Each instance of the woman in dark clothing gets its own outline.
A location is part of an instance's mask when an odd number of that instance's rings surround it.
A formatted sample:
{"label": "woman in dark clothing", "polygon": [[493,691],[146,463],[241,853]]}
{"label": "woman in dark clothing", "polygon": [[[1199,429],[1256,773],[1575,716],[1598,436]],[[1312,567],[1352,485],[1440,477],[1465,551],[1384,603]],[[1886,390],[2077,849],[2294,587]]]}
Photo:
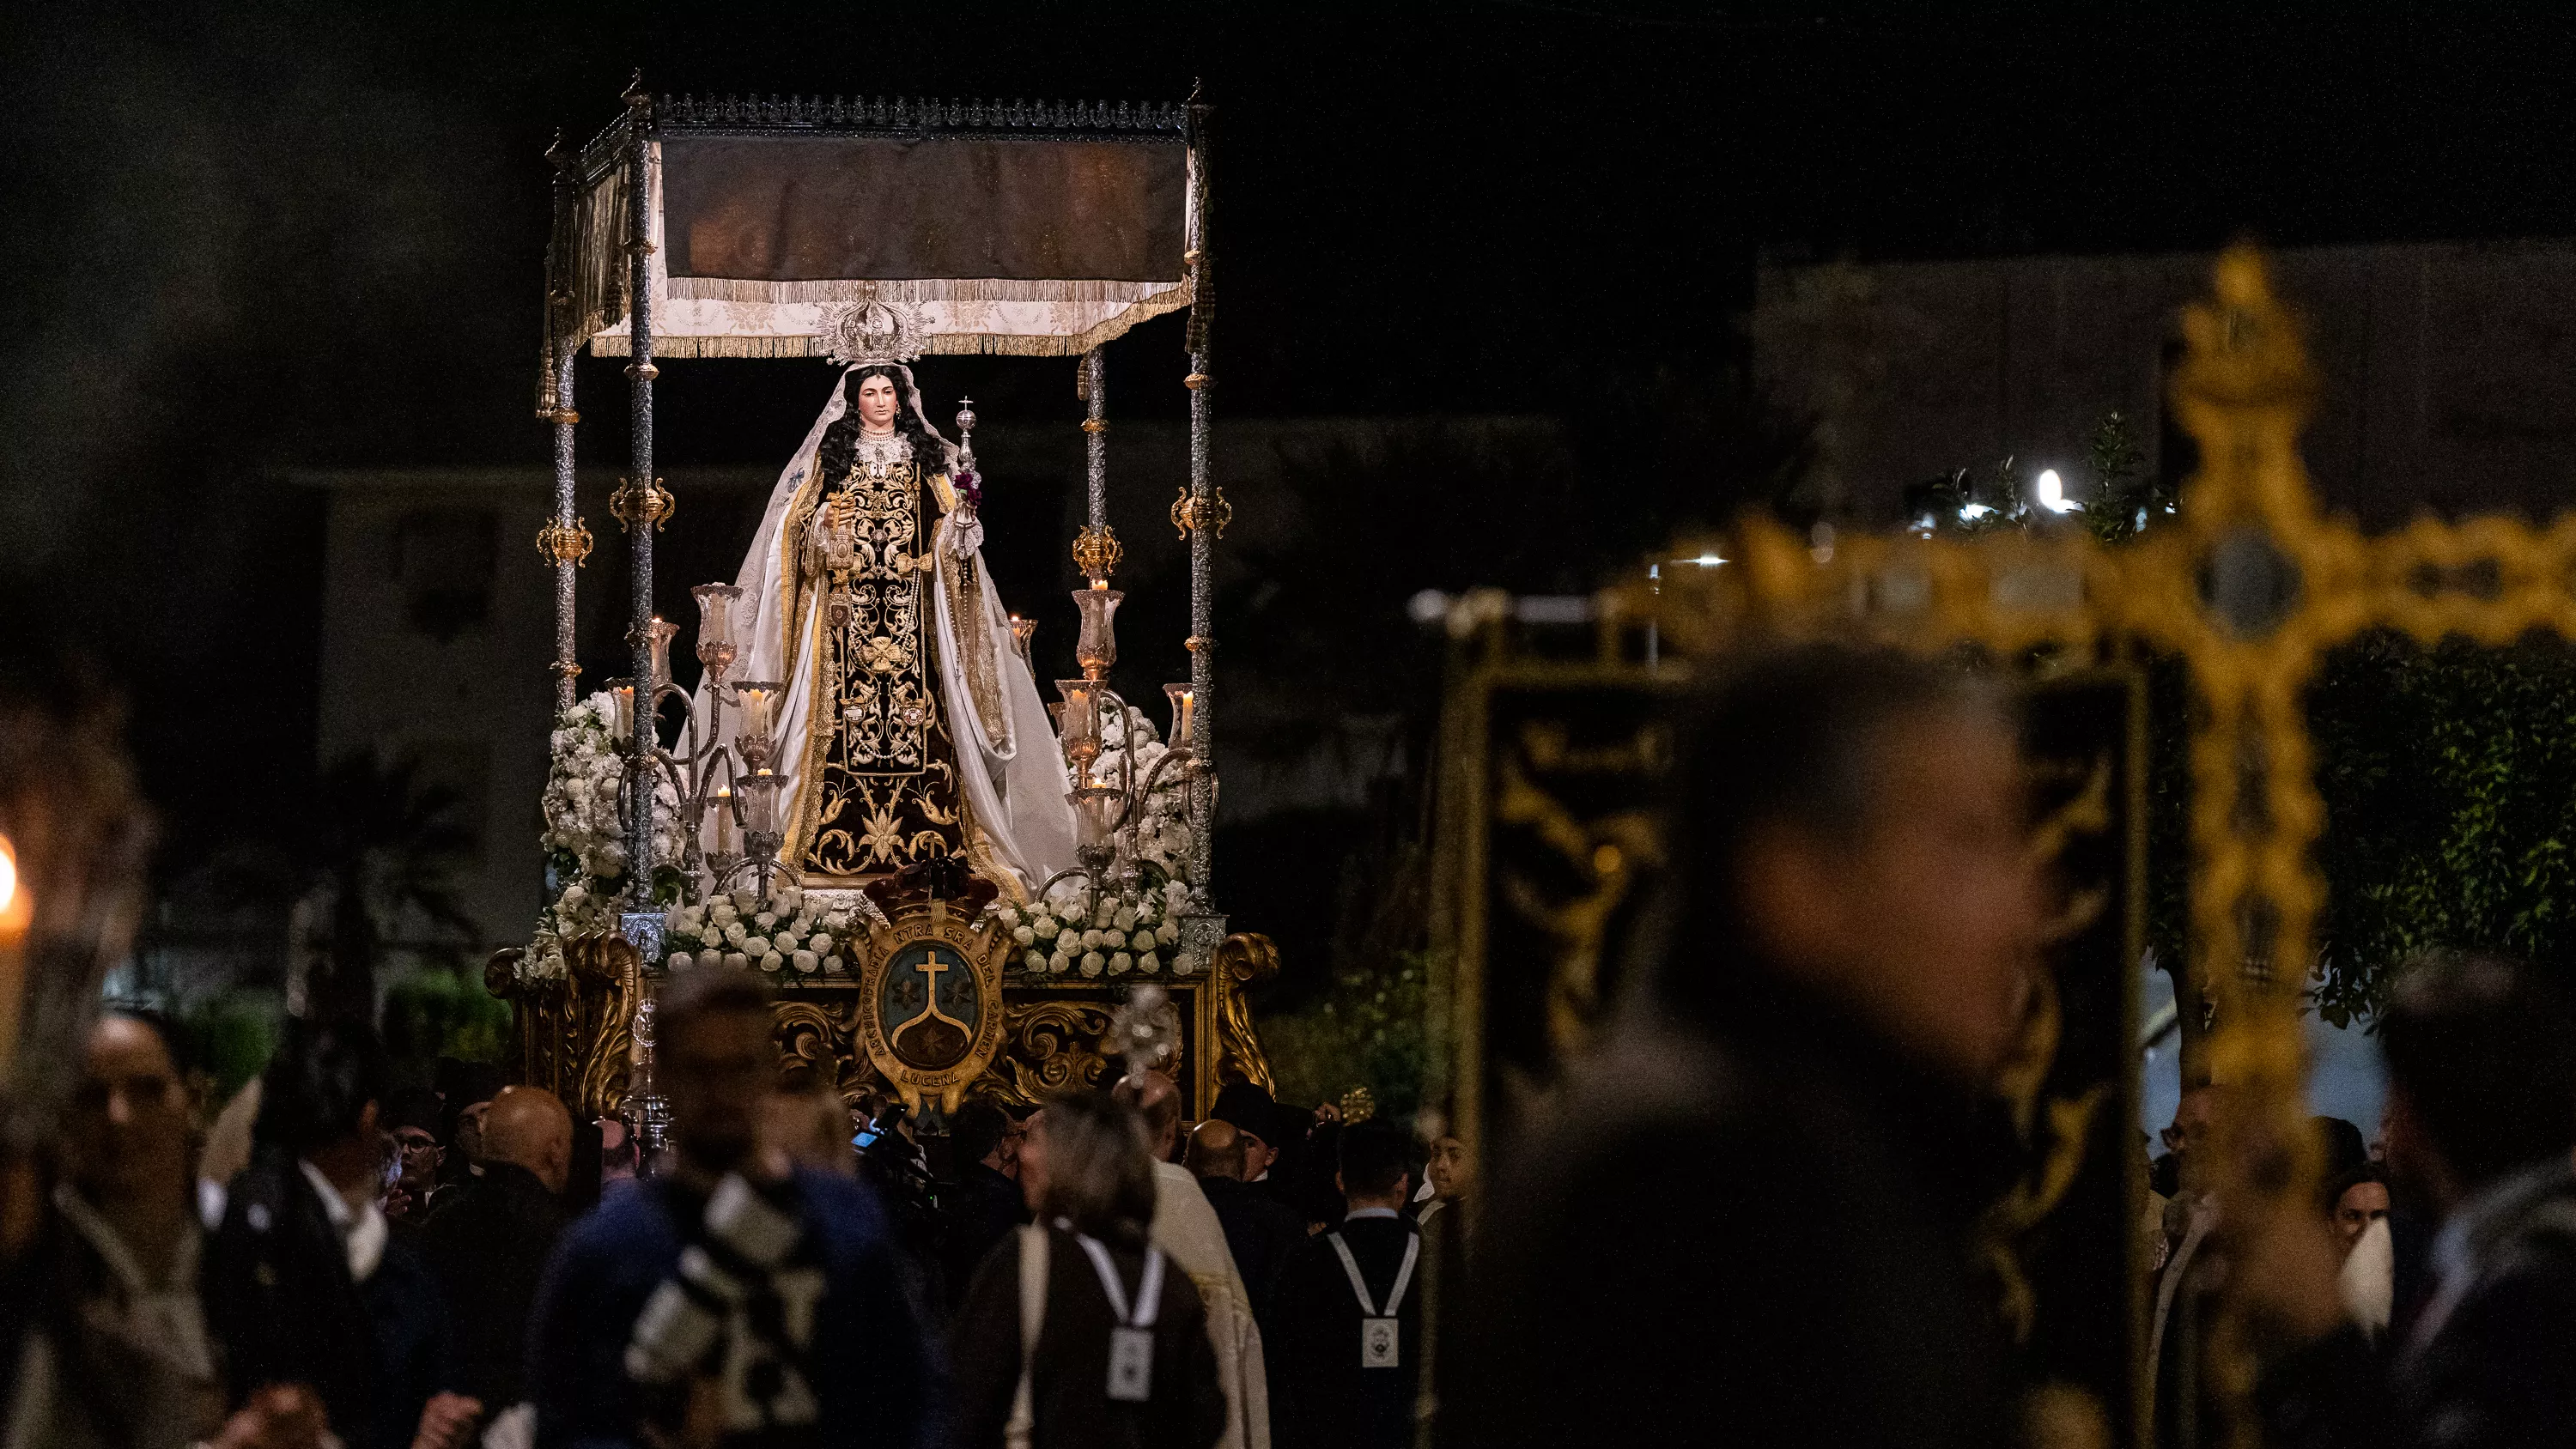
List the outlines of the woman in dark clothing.
{"label": "woman in dark clothing", "polygon": [[[1021,1181],[1039,1221],[1004,1238],[978,1269],[955,1326],[956,1443],[962,1449],[1041,1443],[1053,1449],[1205,1449],[1224,1433],[1227,1412],[1201,1303],[1189,1278],[1146,1239],[1156,1194],[1144,1126],[1133,1111],[1096,1094],[1052,1103],[1039,1113],[1021,1150]],[[1024,1285],[1042,1284],[1041,1302],[1024,1303]]]}

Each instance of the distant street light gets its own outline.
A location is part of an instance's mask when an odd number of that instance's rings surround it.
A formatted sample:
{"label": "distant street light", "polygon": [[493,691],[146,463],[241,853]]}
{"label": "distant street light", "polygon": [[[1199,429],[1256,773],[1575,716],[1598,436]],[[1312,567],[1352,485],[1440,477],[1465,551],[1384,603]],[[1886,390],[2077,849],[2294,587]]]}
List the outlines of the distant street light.
{"label": "distant street light", "polygon": [[2035,481],[2037,501],[2049,511],[2061,514],[2077,510],[2081,505],[2065,497],[2061,476],[2055,469],[2040,471]]}

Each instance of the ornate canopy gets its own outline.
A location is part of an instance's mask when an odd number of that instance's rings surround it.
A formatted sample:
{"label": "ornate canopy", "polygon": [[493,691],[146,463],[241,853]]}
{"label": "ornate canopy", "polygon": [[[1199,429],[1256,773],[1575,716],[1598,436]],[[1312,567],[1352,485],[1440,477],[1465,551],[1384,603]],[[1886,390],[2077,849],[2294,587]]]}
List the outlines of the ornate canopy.
{"label": "ornate canopy", "polygon": [[1076,356],[1194,298],[1198,149],[1184,105],[667,96],[647,106],[635,95],[629,115],[573,156],[557,154],[578,192],[548,251],[556,333],[601,355],[631,355],[628,258],[633,226],[631,148],[637,126],[647,127],[645,226],[654,354],[663,357],[848,356],[844,332],[895,313],[922,352]]}

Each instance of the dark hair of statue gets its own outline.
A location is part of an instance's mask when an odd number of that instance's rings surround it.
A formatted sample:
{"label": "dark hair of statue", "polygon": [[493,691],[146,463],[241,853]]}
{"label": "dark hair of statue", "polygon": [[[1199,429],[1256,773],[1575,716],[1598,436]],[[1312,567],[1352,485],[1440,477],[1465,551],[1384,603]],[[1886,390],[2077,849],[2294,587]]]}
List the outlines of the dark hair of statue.
{"label": "dark hair of statue", "polygon": [[913,460],[920,466],[924,478],[947,470],[946,452],[939,440],[928,433],[916,402],[916,394],[899,367],[887,364],[873,364],[850,370],[842,381],[846,411],[828,427],[818,446],[817,468],[826,487],[841,483],[855,463],[862,429],[857,397],[866,379],[885,376],[893,382],[898,398],[893,428],[911,444]]}
{"label": "dark hair of statue", "polygon": [[1825,644],[1790,647],[1754,656],[1721,675],[1686,714],[1673,785],[1678,868],[1665,875],[1636,934],[1637,952],[1629,973],[1660,1007],[1705,1024],[1784,988],[1762,960],[1742,912],[1741,885],[1748,854],[1765,831],[1784,826],[1830,842],[1854,841],[1869,827],[1878,787],[1879,754],[1900,728],[1931,714],[1983,716],[1998,730],[2013,729],[2013,711],[1999,688],[1955,665],[1886,648]]}

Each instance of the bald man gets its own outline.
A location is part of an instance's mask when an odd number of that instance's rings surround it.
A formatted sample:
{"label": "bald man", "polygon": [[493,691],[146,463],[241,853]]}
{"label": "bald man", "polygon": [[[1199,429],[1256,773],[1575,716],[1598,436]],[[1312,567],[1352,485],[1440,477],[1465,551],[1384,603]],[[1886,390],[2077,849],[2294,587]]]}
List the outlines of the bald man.
{"label": "bald man", "polygon": [[547,1259],[569,1216],[562,1198],[571,1159],[572,1119],[562,1101],[543,1089],[511,1085],[493,1097],[481,1123],[483,1175],[450,1192],[422,1230],[422,1244],[447,1291],[454,1312],[460,1386],[496,1413],[526,1398],[521,1375],[526,1326]]}
{"label": "bald man", "polygon": [[1212,1119],[1200,1123],[1190,1134],[1184,1160],[1219,1220],[1240,1276],[1250,1297],[1254,1319],[1267,1339],[1271,1332],[1270,1307],[1277,1276],[1292,1254],[1305,1243],[1307,1235],[1298,1212],[1243,1180],[1248,1140],[1238,1127],[1224,1120]]}

